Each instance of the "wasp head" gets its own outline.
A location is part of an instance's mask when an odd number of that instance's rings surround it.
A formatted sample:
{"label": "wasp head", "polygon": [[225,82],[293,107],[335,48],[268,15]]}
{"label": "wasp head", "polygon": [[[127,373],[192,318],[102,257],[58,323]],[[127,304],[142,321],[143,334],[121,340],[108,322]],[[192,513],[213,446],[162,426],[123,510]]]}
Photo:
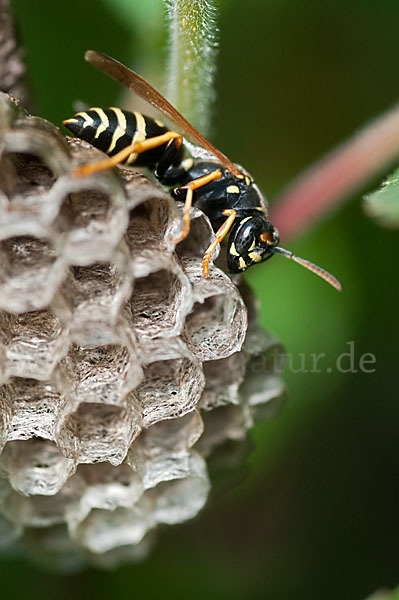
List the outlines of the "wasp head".
{"label": "wasp head", "polygon": [[279,234],[277,229],[262,215],[257,216],[248,216],[241,219],[237,219],[231,231],[228,244],[227,254],[228,268],[231,273],[238,273],[244,271],[253,264],[263,262],[272,256],[274,247],[279,243]]}

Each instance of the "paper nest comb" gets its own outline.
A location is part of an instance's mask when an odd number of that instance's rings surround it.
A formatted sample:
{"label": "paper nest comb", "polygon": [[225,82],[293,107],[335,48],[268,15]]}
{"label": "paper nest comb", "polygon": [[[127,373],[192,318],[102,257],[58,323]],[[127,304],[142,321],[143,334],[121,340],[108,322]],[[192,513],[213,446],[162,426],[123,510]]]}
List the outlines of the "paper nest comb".
{"label": "paper nest comb", "polygon": [[206,502],[210,487],[208,468],[214,452],[228,441],[242,442],[255,420],[271,416],[281,402],[283,390],[275,360],[267,366],[267,359],[277,343],[257,327],[252,316],[247,330],[247,308],[235,285],[219,268],[211,267],[208,281],[201,276],[201,258],[213,235],[208,219],[193,208],[190,238],[175,248],[173,242],[181,227],[180,209],[170,195],[155,182],[132,170],[103,173],[88,179],[74,179],[70,174],[72,166],[97,159],[101,154],[84,142],[64,138],[56,127],[40,118],[29,116],[3,93],[0,97],[0,340],[0,548],[32,551],[35,558],[68,569],[86,562],[107,566],[142,558],[147,552],[155,529],[161,524],[175,524],[194,517]]}

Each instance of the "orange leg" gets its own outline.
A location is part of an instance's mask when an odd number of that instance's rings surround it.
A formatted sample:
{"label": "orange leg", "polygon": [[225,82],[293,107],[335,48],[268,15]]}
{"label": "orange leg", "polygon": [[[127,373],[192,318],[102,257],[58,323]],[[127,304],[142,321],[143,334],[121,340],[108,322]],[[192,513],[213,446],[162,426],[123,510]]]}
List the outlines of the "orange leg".
{"label": "orange leg", "polygon": [[225,209],[223,212],[224,215],[228,217],[218,230],[215,235],[215,239],[210,245],[206,251],[203,259],[202,266],[202,271],[203,277],[207,278],[209,275],[209,262],[212,255],[217,246],[217,244],[222,242],[222,241],[229,231],[234,222],[237,212],[233,209]]}
{"label": "orange leg", "polygon": [[173,131],[169,131],[164,134],[140,141],[134,142],[113,156],[101,161],[85,164],[73,170],[71,174],[75,177],[80,177],[89,176],[94,173],[109,169],[126,160],[131,153],[139,154],[160,146],[175,138],[179,147],[183,141],[181,134]]}
{"label": "orange leg", "polygon": [[183,217],[183,229],[179,237],[173,240],[174,243],[177,244],[184,240],[187,236],[190,230],[190,209],[192,205],[193,196],[193,192],[197,189],[205,185],[210,182],[221,178],[222,176],[220,169],[216,169],[218,170],[213,171],[208,174],[193,180],[186,185],[177,189],[182,190],[187,189]]}

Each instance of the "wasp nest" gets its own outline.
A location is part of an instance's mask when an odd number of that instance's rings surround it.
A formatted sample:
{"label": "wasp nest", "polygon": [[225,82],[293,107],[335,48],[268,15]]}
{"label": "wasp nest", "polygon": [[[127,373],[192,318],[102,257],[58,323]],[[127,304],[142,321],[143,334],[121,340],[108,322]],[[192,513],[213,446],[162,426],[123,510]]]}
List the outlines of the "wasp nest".
{"label": "wasp nest", "polygon": [[[193,209],[190,237],[176,248],[172,242],[181,228],[180,208],[166,191],[142,174],[124,168],[82,180],[71,177],[71,167],[97,159],[100,153],[81,140],[64,139],[57,128],[40,118],[30,117],[3,93],[0,98],[0,373],[2,380],[0,400],[0,547],[34,550],[33,555],[69,568],[87,560],[105,566],[145,556],[157,525],[179,523],[195,516],[205,503],[210,489],[208,467],[216,450],[228,442],[241,442],[256,419],[268,417],[280,402],[283,390],[278,374],[279,361],[268,364],[266,358],[277,344],[257,329],[252,319],[247,330],[247,308],[235,285],[218,267],[211,267],[209,280],[201,277],[201,258],[214,233],[202,212]],[[234,458],[230,454],[224,466],[231,469]]]}

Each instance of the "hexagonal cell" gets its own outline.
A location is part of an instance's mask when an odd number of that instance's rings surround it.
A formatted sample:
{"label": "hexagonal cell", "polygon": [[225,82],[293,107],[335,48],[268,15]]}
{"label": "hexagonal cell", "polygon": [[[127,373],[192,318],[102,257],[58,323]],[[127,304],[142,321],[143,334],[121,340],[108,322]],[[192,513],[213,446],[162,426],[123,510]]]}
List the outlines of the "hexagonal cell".
{"label": "hexagonal cell", "polygon": [[182,266],[192,285],[195,303],[192,312],[187,316],[185,331],[190,350],[203,361],[225,358],[240,350],[245,338],[247,327],[247,314],[245,305],[237,289],[226,274],[218,268],[213,266],[209,272],[209,278],[204,278],[202,272],[202,265],[198,260],[187,257],[182,260]]}
{"label": "hexagonal cell", "polygon": [[22,440],[37,437],[48,439],[55,441],[55,427],[59,415],[64,408],[66,401],[64,397],[58,393],[54,386],[31,379],[21,379],[17,378],[1,388],[1,396],[10,413],[10,425],[8,435],[8,440]]}
{"label": "hexagonal cell", "polygon": [[17,315],[0,310],[0,343],[3,347],[5,356],[4,376],[8,378],[13,376],[48,380],[55,366],[63,356],[67,353],[69,344],[68,335],[68,330],[60,320],[52,311],[44,310]]}
{"label": "hexagonal cell", "polygon": [[252,421],[250,426],[258,422],[273,418],[279,413],[287,399],[286,390],[286,385],[279,375],[270,375],[266,376],[260,374],[248,378],[240,389],[240,395],[245,398],[251,413]]}
{"label": "hexagonal cell", "polygon": [[147,500],[142,500],[131,508],[124,508],[120,507],[113,510],[93,509],[84,521],[69,529],[72,536],[79,544],[93,553],[100,554],[121,546],[139,543],[154,524],[151,512],[151,507]]}
{"label": "hexagonal cell", "polygon": [[57,368],[54,375],[57,386],[68,398],[70,407],[73,411],[80,403],[113,404],[121,404],[125,402],[126,395],[139,384],[143,377],[142,370],[137,361],[133,346],[127,342],[123,345],[110,345],[91,348],[84,348],[77,346],[71,346],[69,353],[61,362]]}
{"label": "hexagonal cell", "polygon": [[19,313],[45,308],[51,301],[58,287],[65,275],[65,264],[57,248],[55,248],[51,241],[30,236],[17,236],[0,241],[0,306],[6,310]]}
{"label": "hexagonal cell", "polygon": [[266,375],[279,374],[283,372],[286,362],[286,352],[284,346],[273,336],[255,323],[248,328],[245,341],[244,349],[249,358],[247,369],[252,374],[262,373]]}
{"label": "hexagonal cell", "polygon": [[[55,310],[69,323],[71,340],[82,346],[99,346],[118,342],[120,337],[119,314],[122,304],[130,295],[133,276],[126,262],[126,256],[121,252],[114,257],[115,261],[111,263],[90,265],[85,267],[72,267],[53,305]],[[123,324],[128,326],[128,322]]]}
{"label": "hexagonal cell", "polygon": [[70,264],[85,266],[95,262],[110,261],[114,251],[119,243],[126,229],[128,217],[124,191],[122,187],[114,182],[106,179],[102,181],[103,185],[98,184],[94,187],[83,179],[69,184],[70,191],[64,190],[64,198],[56,224],[65,238],[64,256]]}
{"label": "hexagonal cell", "polygon": [[127,398],[125,407],[91,403],[81,403],[76,411],[65,418],[59,430],[58,443],[64,454],[78,463],[92,463],[108,461],[113,465],[119,465],[124,459],[130,445],[140,431],[140,416],[134,410],[135,399],[129,402],[130,394]]}
{"label": "hexagonal cell", "polygon": [[145,353],[147,340],[162,337],[171,337],[180,333],[184,322],[184,318],[191,305],[189,284],[170,269],[162,269],[135,280],[133,292],[129,302],[129,306],[132,322],[140,345]]}
{"label": "hexagonal cell", "polygon": [[50,236],[51,234],[43,224],[42,219],[43,213],[49,212],[49,204],[48,191],[54,183],[54,175],[38,157],[26,154],[3,153],[0,158],[0,187],[3,191],[0,195],[1,212],[0,225],[0,238],[4,239],[12,236],[29,235],[40,237]]}
{"label": "hexagonal cell", "polygon": [[141,497],[144,489],[141,480],[137,474],[125,463],[118,466],[114,466],[107,463],[98,463],[100,464],[81,465],[79,466],[77,475],[86,486],[79,503],[73,510],[69,511],[67,517],[68,527],[71,532],[75,532],[87,518],[93,510],[113,511],[119,508],[131,508]]}
{"label": "hexagonal cell", "polygon": [[161,482],[154,488],[146,492],[154,502],[154,518],[158,523],[173,524],[180,523],[194,517],[204,506],[207,500],[210,488],[205,461],[198,453],[192,452],[189,458],[186,473],[181,477],[174,480]]}
{"label": "hexagonal cell", "polygon": [[147,186],[143,184],[143,180],[139,180],[135,179],[135,185],[139,184],[142,189],[137,193],[136,197],[130,195],[128,185],[128,201],[130,210],[129,223],[126,234],[126,239],[130,249],[133,258],[140,256],[141,252],[159,250],[170,253],[174,250],[174,245],[169,239],[177,236],[180,225],[179,214],[175,203],[171,196],[160,189],[159,191],[155,191],[154,185]]}
{"label": "hexagonal cell", "polygon": [[6,108],[2,97],[1,110],[4,129],[2,139],[2,151],[0,159],[0,185],[8,201],[3,202],[3,213],[0,225],[0,237],[5,237],[19,235],[30,235],[45,236],[46,233],[40,225],[40,221],[43,214],[49,207],[47,195],[53,186],[57,176],[65,172],[69,161],[67,146],[63,137],[56,127],[43,119],[26,115],[20,108],[11,106]]}
{"label": "hexagonal cell", "polygon": [[159,422],[147,429],[143,431],[138,440],[145,448],[145,455],[152,458],[159,456],[164,456],[168,453],[172,453],[187,452],[197,441],[203,432],[203,422],[200,413],[195,410],[180,417]]}
{"label": "hexagonal cell", "polygon": [[144,382],[138,386],[137,391],[143,414],[143,427],[148,427],[162,420],[180,416],[192,411],[199,400],[204,386],[204,377],[200,363],[184,359],[169,360],[151,363],[144,370]]}
{"label": "hexagonal cell", "polygon": [[246,404],[250,411],[253,423],[274,417],[280,410],[286,399],[286,386],[280,376],[286,361],[286,353],[284,347],[272,336],[256,325],[252,325],[248,330],[245,345],[245,349],[249,356],[246,368],[246,376],[239,390],[241,402]]}
{"label": "hexagonal cell", "polygon": [[57,493],[76,469],[73,461],[62,456],[56,446],[47,440],[34,438],[24,441],[13,441],[7,443],[0,458],[0,463],[3,471],[7,473],[9,482],[16,491],[26,495],[53,495]]}
{"label": "hexagonal cell", "polygon": [[206,383],[200,402],[200,409],[208,411],[226,404],[239,404],[240,400],[239,393],[239,387],[243,381],[245,374],[248,357],[244,352],[238,352],[224,359],[205,362],[203,366]]}
{"label": "hexagonal cell", "polygon": [[[227,357],[240,349],[245,338],[246,326],[246,316],[245,307],[240,297],[233,287],[228,286],[225,292],[220,292],[220,287],[194,304],[194,308],[187,317],[185,330],[190,350],[202,361],[214,360]],[[206,283],[202,286],[206,288]]]}
{"label": "hexagonal cell", "polygon": [[74,504],[78,502],[82,491],[71,478],[56,495],[48,496],[40,495],[27,497],[13,491],[3,501],[3,512],[5,517],[21,526],[32,527],[47,527],[65,522],[67,514]]}
{"label": "hexagonal cell", "polygon": [[[203,413],[204,427],[204,433],[201,437],[196,445],[196,449],[206,458],[217,448],[223,445],[226,441],[243,442],[246,438],[248,429],[252,426],[253,422],[250,412],[246,406],[237,405],[224,405],[216,408],[208,412]],[[233,462],[236,457],[232,457]]]}
{"label": "hexagonal cell", "polygon": [[51,170],[39,156],[31,154],[19,152],[2,152],[0,162],[0,169],[9,175],[2,187],[8,197],[13,208],[23,207],[27,210],[36,208],[41,205],[43,196],[51,187],[55,180],[55,175]]}
{"label": "hexagonal cell", "polygon": [[28,115],[19,114],[19,118],[13,123],[13,129],[6,132],[3,139],[4,149],[3,151],[11,154],[25,154],[37,161],[42,164],[51,172],[56,176],[62,175],[68,170],[69,156],[68,148],[64,137],[56,126],[42,118]]}
{"label": "hexagonal cell", "polygon": [[78,469],[78,474],[82,479],[86,483],[87,487],[82,497],[81,503],[89,510],[95,508],[100,509],[113,510],[118,507],[130,507],[140,498],[144,490],[142,482],[140,478],[126,462],[116,466],[106,463],[100,463],[93,465],[80,465]]}
{"label": "hexagonal cell", "polygon": [[137,543],[129,544],[114,548],[102,554],[96,554],[90,553],[88,556],[91,564],[100,569],[114,569],[122,565],[127,564],[138,563],[144,561],[148,555],[154,543],[155,536],[153,530],[151,530]]}
{"label": "hexagonal cell", "polygon": [[[19,109],[11,108],[4,120],[9,122],[2,140],[1,172],[5,170],[15,176],[9,177],[4,188],[11,201],[23,202],[24,198],[29,196],[38,198],[52,186],[56,177],[66,171],[69,159],[67,146],[63,137],[55,126],[41,118],[26,115]],[[3,114],[4,102],[1,108]]]}
{"label": "hexagonal cell", "polygon": [[184,416],[160,422],[143,431],[130,448],[127,456],[126,461],[142,480],[145,489],[152,488],[163,481],[178,479],[186,476],[189,471],[190,449],[197,442],[203,431],[203,423],[200,415],[196,410]]}

